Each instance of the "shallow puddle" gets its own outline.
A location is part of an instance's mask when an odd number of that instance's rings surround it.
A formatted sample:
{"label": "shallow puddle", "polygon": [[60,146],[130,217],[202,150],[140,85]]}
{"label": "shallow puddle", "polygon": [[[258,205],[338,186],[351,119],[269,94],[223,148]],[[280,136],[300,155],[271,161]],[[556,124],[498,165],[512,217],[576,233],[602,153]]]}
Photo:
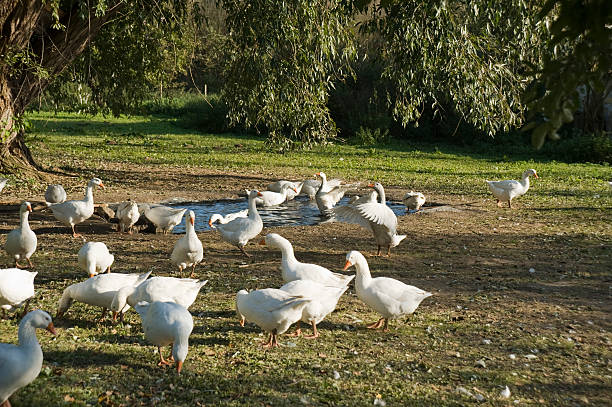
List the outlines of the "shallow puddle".
{"label": "shallow puddle", "polygon": [[[326,220],[321,216],[315,201],[311,201],[305,196],[298,196],[297,198],[274,207],[258,207],[258,211],[263,221],[265,227],[293,226],[314,225]],[[224,215],[246,209],[248,206],[246,198],[241,199],[194,202],[169,205],[178,208],[186,208],[194,211],[196,217],[195,224],[195,228],[197,232],[207,231],[212,229],[208,226],[208,220],[213,214],[218,213]],[[394,202],[388,201],[387,204],[393,211],[398,216],[407,214],[406,207],[400,202]],[[173,233],[185,233],[184,221],[173,229]],[[351,197],[344,197],[337,205],[346,205]]]}

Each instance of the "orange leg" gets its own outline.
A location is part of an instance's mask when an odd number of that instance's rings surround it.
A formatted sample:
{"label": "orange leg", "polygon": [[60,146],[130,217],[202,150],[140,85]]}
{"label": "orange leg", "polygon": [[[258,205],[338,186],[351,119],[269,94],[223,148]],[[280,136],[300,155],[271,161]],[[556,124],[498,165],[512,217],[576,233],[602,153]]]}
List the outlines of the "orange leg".
{"label": "orange leg", "polygon": [[28,258],[26,258],[27,261],[30,268],[34,268],[33,264],[32,264],[30,259]]}
{"label": "orange leg", "polygon": [[164,359],[162,354],[162,350],[160,346],[158,346],[158,352],[160,357],[160,361],[157,366],[170,365],[171,363]]}
{"label": "orange leg", "polygon": [[108,310],[106,309],[108,308],[103,308],[102,314],[101,315],[99,319],[98,318],[98,323],[102,322],[104,320]]}
{"label": "orange leg", "polygon": [[270,337],[267,343],[266,343],[262,345],[264,348],[268,348],[277,347],[279,346],[277,339],[276,329],[274,331],[270,333]]}
{"label": "orange leg", "polygon": [[73,234],[73,238],[80,237],[81,237],[81,234],[77,234],[75,230],[75,225],[71,225],[72,232]]}
{"label": "orange leg", "polygon": [[368,329],[379,329],[382,325],[385,320],[385,318],[380,318],[378,321],[367,326]]}
{"label": "orange leg", "polygon": [[315,339],[319,337],[319,334],[317,330],[316,322],[314,320],[310,322],[312,323],[313,333],[312,335],[305,335],[304,337],[308,339]]}
{"label": "orange leg", "polygon": [[242,253],[248,257],[251,257],[251,255],[250,255],[246,252],[242,246],[238,246]]}
{"label": "orange leg", "polygon": [[286,334],[289,336],[294,337],[298,337],[302,334],[300,326],[301,322],[302,321],[297,321],[296,325],[296,329],[294,333],[290,334]]}

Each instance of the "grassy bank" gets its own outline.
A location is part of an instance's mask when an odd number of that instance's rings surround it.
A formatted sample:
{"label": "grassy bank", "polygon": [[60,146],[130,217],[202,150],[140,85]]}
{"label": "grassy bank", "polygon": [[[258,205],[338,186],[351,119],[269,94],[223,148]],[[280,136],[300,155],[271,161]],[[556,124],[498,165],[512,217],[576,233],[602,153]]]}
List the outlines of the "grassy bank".
{"label": "grassy bank", "polygon": [[[79,176],[56,175],[56,181],[72,185],[71,196],[82,196],[83,180],[97,173],[109,186],[108,191],[96,191],[96,201],[115,201],[134,193],[151,202],[179,195],[223,198],[244,188],[263,187],[272,179],[310,177],[317,171],[355,181],[381,181],[396,200],[408,189],[424,191],[430,201],[452,205],[461,211],[399,216],[399,231],[410,236],[387,258],[367,258],[375,276],[390,276],[433,292],[413,316],[392,322],[389,334],[363,328],[378,317],[349,290],[334,313],[320,325],[321,337],[315,341],[281,336],[281,348],[264,352],[258,342],[266,337],[253,324],[241,329],[234,311],[234,296],[237,290],[280,286],[279,253],[251,243],[246,249],[255,256],[248,260],[212,232],[198,234],[205,247],[205,264],[198,267],[198,276],[210,280],[191,309],[196,324],[182,375],[156,366],[156,350],[144,341],[139,317],[131,310],[125,324],[95,323],[100,309],[75,303],[64,318],[57,320],[58,337],[38,332],[46,356],[42,373],[34,383],[14,396],[13,405],[127,405],[201,406],[206,405],[376,405],[446,406],[478,404],[482,395],[487,405],[608,405],[611,385],[610,286],[612,258],[612,194],[606,182],[612,178],[612,170],[608,166],[540,161],[508,151],[475,154],[458,147],[399,143],[383,148],[336,145],[305,152],[278,154],[266,152],[263,139],[251,136],[199,134],[180,129],[171,122],[142,116],[121,119],[32,113],[29,144],[40,164]],[[76,254],[83,241],[70,238],[48,212],[37,212],[30,217],[40,245],[32,259],[38,272],[36,306],[54,312],[63,288],[86,277],[77,267]],[[104,241],[116,256],[115,272],[154,271],[154,275],[178,275],[168,260],[176,235],[118,235],[110,225],[94,218],[80,228],[88,240]],[[358,227],[332,223],[310,227],[265,228],[265,232],[278,232],[294,243],[297,258],[339,271],[349,249],[370,253],[375,249],[370,235]],[[525,168],[536,168],[540,176],[512,210],[496,207],[483,180],[517,178]],[[26,175],[14,178],[6,196],[14,200],[40,196],[46,186],[38,181],[27,182]],[[15,342],[18,319],[0,321],[0,342]],[[16,213],[0,211],[2,234],[17,225]],[[507,384],[513,394],[507,400],[498,395]]]}

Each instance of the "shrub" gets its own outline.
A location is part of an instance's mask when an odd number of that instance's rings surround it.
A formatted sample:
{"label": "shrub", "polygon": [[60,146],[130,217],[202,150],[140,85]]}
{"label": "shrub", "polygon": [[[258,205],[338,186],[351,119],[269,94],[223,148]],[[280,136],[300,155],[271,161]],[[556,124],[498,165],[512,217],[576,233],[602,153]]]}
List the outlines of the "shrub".
{"label": "shrub", "polygon": [[217,133],[226,132],[229,130],[227,119],[227,106],[220,96],[216,94],[206,97],[199,95],[188,93],[184,93],[171,98],[156,99],[148,101],[143,104],[144,113],[154,115],[172,117],[176,118],[176,124],[181,127],[191,129],[196,129],[203,132]]}

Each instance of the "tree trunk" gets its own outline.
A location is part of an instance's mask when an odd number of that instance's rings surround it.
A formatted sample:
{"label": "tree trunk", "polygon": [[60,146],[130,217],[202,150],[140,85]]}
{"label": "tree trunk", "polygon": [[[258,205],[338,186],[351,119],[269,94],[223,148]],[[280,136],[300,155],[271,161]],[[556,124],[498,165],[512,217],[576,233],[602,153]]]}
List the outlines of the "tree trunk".
{"label": "tree trunk", "polygon": [[[28,105],[44,91],[51,81],[72,63],[77,56],[81,54],[91,40],[99,31],[106,21],[120,9],[121,1],[115,0],[110,2],[105,14],[96,17],[95,10],[90,10],[89,18],[83,19],[76,16],[80,15],[79,3],[75,3],[74,9],[67,11],[59,10],[59,22],[65,27],[64,31],[53,29],[54,21],[50,9],[40,0],[0,0],[0,68],[0,171],[5,172],[14,172],[23,166],[40,170],[26,145],[20,119]],[[14,56],[28,51],[31,57],[9,63],[9,56]],[[46,71],[46,75],[37,74],[41,69]]]}
{"label": "tree trunk", "polygon": [[0,131],[2,135],[0,149],[0,170],[4,173],[11,173],[16,171],[23,167],[31,167],[38,170],[41,169],[35,162],[28,148],[25,144],[22,130],[19,124],[19,120],[14,111],[14,102],[12,97],[12,93],[9,88],[6,76],[0,75]]}

